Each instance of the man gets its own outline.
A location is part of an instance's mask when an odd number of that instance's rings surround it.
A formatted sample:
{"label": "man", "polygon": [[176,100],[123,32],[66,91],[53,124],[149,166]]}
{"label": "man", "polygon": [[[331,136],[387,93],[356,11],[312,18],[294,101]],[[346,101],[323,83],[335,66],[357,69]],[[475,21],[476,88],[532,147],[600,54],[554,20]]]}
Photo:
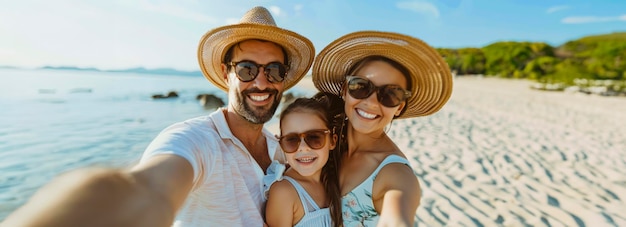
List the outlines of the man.
{"label": "man", "polygon": [[208,115],[172,125],[161,132],[147,148],[140,162],[130,170],[85,169],[62,175],[36,193],[29,202],[12,214],[4,221],[3,226],[171,226],[263,226],[262,178],[272,159],[283,159],[277,141],[263,126],[274,114],[284,91],[295,85],[309,70],[315,53],[312,43],[306,38],[296,33],[276,27],[271,15],[264,7],[255,7],[246,13],[239,24],[220,27],[207,32],[200,41],[198,56],[200,66],[205,77],[219,88],[228,92],[228,106]]}

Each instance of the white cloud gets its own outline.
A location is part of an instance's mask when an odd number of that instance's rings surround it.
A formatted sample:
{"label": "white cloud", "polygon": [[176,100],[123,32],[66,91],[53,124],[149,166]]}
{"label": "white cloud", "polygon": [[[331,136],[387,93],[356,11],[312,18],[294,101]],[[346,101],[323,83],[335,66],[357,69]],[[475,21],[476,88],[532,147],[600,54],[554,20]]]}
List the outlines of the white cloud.
{"label": "white cloud", "polygon": [[270,6],[268,10],[271,12],[273,16],[278,17],[282,15],[282,11],[281,11],[280,7],[276,6]]}
{"label": "white cloud", "polygon": [[427,16],[431,16],[435,18],[439,18],[440,14],[440,13],[437,7],[433,4],[429,2],[421,1],[417,0],[419,1],[410,1],[398,2],[396,5],[397,8],[405,10],[413,11]]}
{"label": "white cloud", "polygon": [[546,10],[546,13],[550,14],[555,12],[565,10],[569,8],[569,6],[565,5],[558,5],[560,6],[555,6],[551,7]]}
{"label": "white cloud", "polygon": [[240,19],[241,18],[228,18],[224,21],[226,21],[226,24],[235,24],[239,23]]}
{"label": "white cloud", "polygon": [[296,4],[295,6],[294,4],[293,11],[294,9],[294,14],[297,16],[301,16],[302,14],[302,10],[303,12],[304,6],[301,4]]}
{"label": "white cloud", "polygon": [[297,4],[294,6],[294,10],[297,12],[301,11],[304,7],[302,4]]}
{"label": "white cloud", "polygon": [[626,14],[624,15],[612,17],[607,17],[587,16],[577,16],[567,17],[562,19],[561,22],[567,24],[575,24],[594,23],[605,22],[622,21],[626,21]]}

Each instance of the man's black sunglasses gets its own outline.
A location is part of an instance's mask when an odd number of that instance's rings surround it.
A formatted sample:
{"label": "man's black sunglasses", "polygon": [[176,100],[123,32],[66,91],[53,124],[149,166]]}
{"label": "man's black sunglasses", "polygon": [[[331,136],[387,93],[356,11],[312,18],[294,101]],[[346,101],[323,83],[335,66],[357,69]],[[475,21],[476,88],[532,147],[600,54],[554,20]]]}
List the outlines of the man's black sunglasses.
{"label": "man's black sunglasses", "polygon": [[272,62],[264,65],[262,64],[258,64],[255,62],[247,60],[237,62],[231,62],[227,64],[230,66],[234,66],[236,74],[239,80],[243,82],[249,82],[255,80],[261,70],[259,70],[262,66],[267,79],[270,83],[275,83],[282,82],[286,76],[290,66],[277,62]]}

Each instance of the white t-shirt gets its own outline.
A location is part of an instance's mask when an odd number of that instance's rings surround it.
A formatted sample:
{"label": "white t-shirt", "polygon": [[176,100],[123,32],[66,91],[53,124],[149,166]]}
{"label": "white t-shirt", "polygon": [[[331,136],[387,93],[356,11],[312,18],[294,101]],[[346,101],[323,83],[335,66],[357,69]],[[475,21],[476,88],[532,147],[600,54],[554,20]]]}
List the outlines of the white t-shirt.
{"label": "white t-shirt", "polygon": [[[173,154],[178,155],[188,160],[194,171],[193,187],[184,204],[178,212],[174,222],[173,226],[262,226],[264,222],[263,213],[265,202],[262,195],[264,172],[239,139],[233,135],[226,121],[223,109],[219,109],[208,116],[198,117],[174,124],[163,130],[151,143],[143,154],[142,161],[159,154]],[[285,161],[284,155],[280,150],[277,139],[265,128],[263,133],[267,141],[269,157],[275,160]]]}

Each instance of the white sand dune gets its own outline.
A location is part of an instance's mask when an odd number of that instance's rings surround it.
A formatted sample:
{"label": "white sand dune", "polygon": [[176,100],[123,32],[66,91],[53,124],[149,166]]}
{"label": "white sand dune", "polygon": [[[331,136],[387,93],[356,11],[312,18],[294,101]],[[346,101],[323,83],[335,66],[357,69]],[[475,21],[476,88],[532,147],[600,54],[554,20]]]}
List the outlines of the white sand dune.
{"label": "white sand dune", "polygon": [[[423,196],[416,217],[418,226],[626,226],[626,97],[605,97],[531,90],[527,81],[474,77],[457,77],[452,98],[442,110],[432,116],[412,119],[396,120],[388,133],[410,159],[422,186]],[[315,89],[306,78],[297,86]]]}

